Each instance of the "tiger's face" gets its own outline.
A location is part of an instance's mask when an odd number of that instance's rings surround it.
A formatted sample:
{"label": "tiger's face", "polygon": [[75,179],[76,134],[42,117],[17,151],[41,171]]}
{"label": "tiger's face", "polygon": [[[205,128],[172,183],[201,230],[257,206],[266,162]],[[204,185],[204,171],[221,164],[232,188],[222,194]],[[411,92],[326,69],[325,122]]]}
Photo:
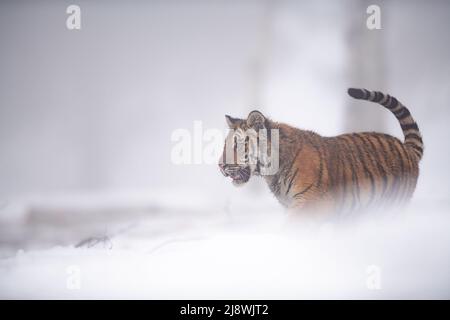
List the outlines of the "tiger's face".
{"label": "tiger's face", "polygon": [[263,114],[258,111],[252,111],[246,119],[233,118],[227,115],[225,117],[230,130],[225,141],[222,157],[219,161],[219,166],[220,170],[225,177],[231,177],[233,185],[238,186],[242,185],[248,182],[252,175],[259,175],[258,146],[258,131],[265,128],[266,120]]}

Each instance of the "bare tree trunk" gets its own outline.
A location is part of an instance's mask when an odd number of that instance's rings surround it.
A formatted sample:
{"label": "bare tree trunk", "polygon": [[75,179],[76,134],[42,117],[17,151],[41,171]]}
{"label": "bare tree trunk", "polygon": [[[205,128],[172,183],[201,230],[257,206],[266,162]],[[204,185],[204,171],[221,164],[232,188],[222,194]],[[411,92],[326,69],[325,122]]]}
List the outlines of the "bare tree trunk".
{"label": "bare tree trunk", "polygon": [[[258,45],[253,58],[249,63],[249,103],[247,106],[247,112],[249,112],[256,109],[264,113],[265,105],[263,97],[264,84],[267,79],[267,69],[270,62],[272,48],[274,19],[276,8],[276,0],[266,0],[263,4],[263,10],[259,28],[260,32],[259,33]],[[251,192],[260,193],[266,186],[261,183],[252,184]]]}
{"label": "bare tree trunk", "polygon": [[263,11],[260,23],[259,30],[260,30],[257,49],[256,47],[254,58],[249,63],[249,73],[250,83],[248,112],[257,109],[263,111],[264,107],[263,94],[265,80],[266,82],[268,64],[270,63],[273,32],[274,18],[277,4],[275,0],[266,0],[263,5]]}
{"label": "bare tree trunk", "polygon": [[[348,87],[362,87],[371,90],[377,90],[385,92],[387,88],[386,83],[385,41],[385,34],[383,29],[369,30],[366,25],[366,21],[369,16],[366,11],[373,1],[352,1],[348,2],[348,21],[346,38],[348,49]],[[344,125],[346,132],[359,131],[384,131],[386,114],[379,108],[369,105],[364,105],[364,102],[353,100],[349,100],[346,110],[345,121]],[[383,14],[384,7],[381,5],[381,27],[383,28],[385,21]]]}

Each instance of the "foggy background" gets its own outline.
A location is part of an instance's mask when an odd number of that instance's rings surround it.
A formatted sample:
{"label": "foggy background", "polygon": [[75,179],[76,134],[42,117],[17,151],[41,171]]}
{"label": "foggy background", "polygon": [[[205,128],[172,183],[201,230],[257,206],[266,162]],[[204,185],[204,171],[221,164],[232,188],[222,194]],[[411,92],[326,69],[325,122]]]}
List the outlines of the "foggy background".
{"label": "foggy background", "polygon": [[[30,252],[23,265],[18,261],[17,250],[44,250],[44,256],[55,246],[73,246],[89,237],[100,237],[99,243],[111,249],[114,236],[135,230],[133,241],[117,240],[114,247],[127,250],[143,246],[142,238],[150,247],[188,230],[208,230],[224,221],[245,219],[247,213],[264,214],[271,219],[283,219],[283,214],[262,180],[253,178],[245,187],[237,189],[221,175],[216,164],[175,165],[171,160],[172,132],[181,128],[193,131],[194,121],[201,120],[204,129],[226,129],[224,114],[244,118],[252,109],[258,109],[272,119],[329,136],[352,131],[381,131],[403,138],[398,122],[387,110],[375,104],[352,100],[346,93],[347,87],[362,87],[392,94],[409,108],[423,135],[426,152],[420,166],[421,173],[413,204],[420,221],[430,208],[446,217],[449,213],[450,161],[449,139],[450,91],[450,44],[447,40],[450,27],[450,3],[446,1],[240,1],[208,0],[170,1],[1,1],[0,9],[0,255],[6,259],[0,266],[0,297],[39,297],[32,288],[52,285],[16,282],[14,276],[36,278],[34,271],[13,271],[39,260],[40,254]],[[381,6],[381,30],[368,30],[366,9],[371,3]],[[68,30],[66,8],[73,3],[81,7],[81,30]],[[444,272],[434,285],[424,282],[436,297],[448,297],[448,275]],[[430,226],[424,237],[430,239],[438,224],[446,241],[450,220]],[[432,270],[449,267],[449,255],[445,253],[432,264]],[[79,294],[85,297],[98,297],[109,291],[100,286],[95,290]],[[155,289],[151,294],[144,292],[139,297],[173,297]],[[65,294],[53,288],[46,296],[59,297]],[[51,277],[53,265],[39,267]],[[443,242],[443,251],[448,253],[448,244]],[[406,289],[387,296],[410,292]],[[192,227],[192,220],[203,222]],[[62,271],[68,263],[61,262]]]}

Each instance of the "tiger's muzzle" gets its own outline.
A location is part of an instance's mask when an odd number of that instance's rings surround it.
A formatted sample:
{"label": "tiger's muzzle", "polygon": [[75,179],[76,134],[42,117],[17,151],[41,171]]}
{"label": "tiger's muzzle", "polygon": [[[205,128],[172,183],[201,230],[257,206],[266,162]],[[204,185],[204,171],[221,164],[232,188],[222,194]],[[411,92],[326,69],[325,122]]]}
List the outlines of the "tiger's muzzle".
{"label": "tiger's muzzle", "polygon": [[225,177],[229,177],[233,180],[233,184],[237,185],[245,183],[250,179],[251,174],[251,170],[249,166],[229,165],[220,163],[219,166],[220,170]]}

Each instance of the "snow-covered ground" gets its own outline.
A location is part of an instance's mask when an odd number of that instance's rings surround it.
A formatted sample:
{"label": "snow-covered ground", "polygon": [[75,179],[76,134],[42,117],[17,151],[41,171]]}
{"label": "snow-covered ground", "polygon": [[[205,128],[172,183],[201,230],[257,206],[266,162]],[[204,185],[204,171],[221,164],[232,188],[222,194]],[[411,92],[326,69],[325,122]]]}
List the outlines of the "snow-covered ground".
{"label": "snow-covered ground", "polygon": [[175,202],[168,193],[160,192],[150,196],[137,194],[81,195],[69,197],[35,198],[2,205],[0,219],[0,298],[77,298],[143,298],[147,299],[184,298],[300,299],[309,298],[450,298],[450,215],[450,204],[446,202],[414,200],[408,208],[398,212],[343,221],[332,221],[319,225],[308,222],[293,221],[284,214],[273,201],[263,202],[243,199],[220,206],[208,197],[186,193]]}
{"label": "snow-covered ground", "polygon": [[[366,7],[349,2],[311,1],[143,1],[110,3],[78,0],[83,13],[82,32],[66,30],[64,5],[51,1],[0,1],[0,39],[2,44],[0,90],[0,298],[450,298],[450,196],[450,151],[446,142],[450,139],[450,42],[444,40],[450,25],[449,2],[403,1],[383,1],[382,30],[366,30]],[[261,181],[237,191],[219,172],[217,165],[175,165],[171,159],[173,131],[180,129],[191,131],[193,151],[205,151],[210,142],[203,134],[210,128],[225,132],[224,114],[241,117],[258,108],[270,118],[325,135],[338,135],[356,129],[380,131],[403,137],[398,121],[380,106],[357,103],[372,116],[349,120],[351,99],[344,93],[349,86],[360,86],[393,94],[408,107],[419,124],[426,145],[416,197],[407,210],[320,225],[288,219]],[[169,190],[129,190],[118,193],[117,188],[148,188],[169,188]],[[202,120],[202,137],[196,135],[194,124]],[[353,40],[366,37],[368,47],[356,45]],[[77,195],[75,190],[98,190]]]}

